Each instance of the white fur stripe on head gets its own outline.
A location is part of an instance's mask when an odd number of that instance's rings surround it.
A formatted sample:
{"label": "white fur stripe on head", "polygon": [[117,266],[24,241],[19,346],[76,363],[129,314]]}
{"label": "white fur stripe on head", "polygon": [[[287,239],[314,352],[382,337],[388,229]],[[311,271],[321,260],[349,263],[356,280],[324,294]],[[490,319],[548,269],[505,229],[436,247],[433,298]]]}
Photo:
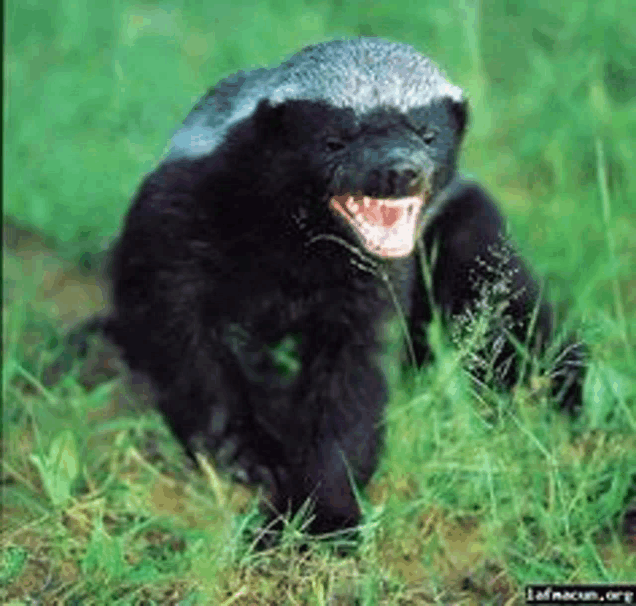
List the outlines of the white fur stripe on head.
{"label": "white fur stripe on head", "polygon": [[381,106],[392,107],[402,111],[425,106],[434,100],[447,97],[460,102],[464,97],[460,88],[451,84],[433,62],[408,45],[390,42],[382,39],[361,37],[356,39],[336,40],[307,47],[279,66],[269,69],[259,69],[223,80],[215,88],[211,95],[202,100],[186,119],[183,126],[173,137],[168,156],[169,160],[185,157],[196,157],[210,153],[221,143],[229,128],[250,116],[261,100],[266,99],[275,105],[291,100],[320,100],[338,108],[350,108],[360,114]]}

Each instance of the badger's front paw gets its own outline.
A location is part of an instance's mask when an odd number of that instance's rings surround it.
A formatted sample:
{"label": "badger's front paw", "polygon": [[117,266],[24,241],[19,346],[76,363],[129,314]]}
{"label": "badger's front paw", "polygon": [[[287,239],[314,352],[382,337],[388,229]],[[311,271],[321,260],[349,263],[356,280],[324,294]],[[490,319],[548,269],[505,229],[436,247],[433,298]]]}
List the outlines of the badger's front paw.
{"label": "badger's front paw", "polygon": [[189,445],[193,452],[200,451],[210,453],[220,469],[226,472],[234,479],[242,483],[262,486],[267,494],[277,493],[277,473],[274,468],[275,457],[279,454],[277,445],[272,438],[243,420],[232,418],[228,410],[219,407],[211,412],[206,429],[192,438]]}

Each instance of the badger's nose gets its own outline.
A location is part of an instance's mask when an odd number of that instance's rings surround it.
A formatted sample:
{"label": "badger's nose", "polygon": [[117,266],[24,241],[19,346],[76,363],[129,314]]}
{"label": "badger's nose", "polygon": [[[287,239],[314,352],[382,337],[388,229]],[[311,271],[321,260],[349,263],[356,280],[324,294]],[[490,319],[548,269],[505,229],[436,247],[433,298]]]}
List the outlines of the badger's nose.
{"label": "badger's nose", "polygon": [[373,197],[404,197],[420,194],[424,181],[424,173],[421,167],[418,167],[415,163],[403,160],[397,160],[380,167],[373,169],[369,172],[364,192]]}
{"label": "badger's nose", "polygon": [[392,185],[396,195],[400,196],[404,195],[408,196],[416,194],[421,191],[422,181],[422,169],[417,167],[415,164],[407,161],[398,161],[387,169],[387,181]]}

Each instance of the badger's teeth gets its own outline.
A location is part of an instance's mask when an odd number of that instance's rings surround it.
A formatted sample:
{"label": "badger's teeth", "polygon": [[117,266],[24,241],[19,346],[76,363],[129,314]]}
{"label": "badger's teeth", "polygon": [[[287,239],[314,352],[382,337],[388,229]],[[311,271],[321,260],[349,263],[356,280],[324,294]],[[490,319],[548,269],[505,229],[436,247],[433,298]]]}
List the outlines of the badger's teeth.
{"label": "badger's teeth", "polygon": [[346,204],[347,209],[351,212],[354,213],[358,212],[359,208],[358,209],[358,204],[354,201],[353,196],[349,196],[347,199]]}
{"label": "badger's teeth", "polygon": [[368,196],[364,196],[363,198],[364,206],[367,210],[370,207],[371,203],[371,198]]}

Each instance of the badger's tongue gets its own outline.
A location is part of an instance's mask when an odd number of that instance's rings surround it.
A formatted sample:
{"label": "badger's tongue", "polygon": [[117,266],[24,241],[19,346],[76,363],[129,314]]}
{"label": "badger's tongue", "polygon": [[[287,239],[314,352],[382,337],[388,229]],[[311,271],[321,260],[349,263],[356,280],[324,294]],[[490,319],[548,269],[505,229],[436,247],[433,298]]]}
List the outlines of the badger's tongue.
{"label": "badger's tongue", "polygon": [[360,211],[360,214],[367,223],[374,225],[380,225],[388,228],[395,224],[401,218],[406,210],[401,206],[390,206],[382,201],[371,198],[367,207],[366,203]]}

